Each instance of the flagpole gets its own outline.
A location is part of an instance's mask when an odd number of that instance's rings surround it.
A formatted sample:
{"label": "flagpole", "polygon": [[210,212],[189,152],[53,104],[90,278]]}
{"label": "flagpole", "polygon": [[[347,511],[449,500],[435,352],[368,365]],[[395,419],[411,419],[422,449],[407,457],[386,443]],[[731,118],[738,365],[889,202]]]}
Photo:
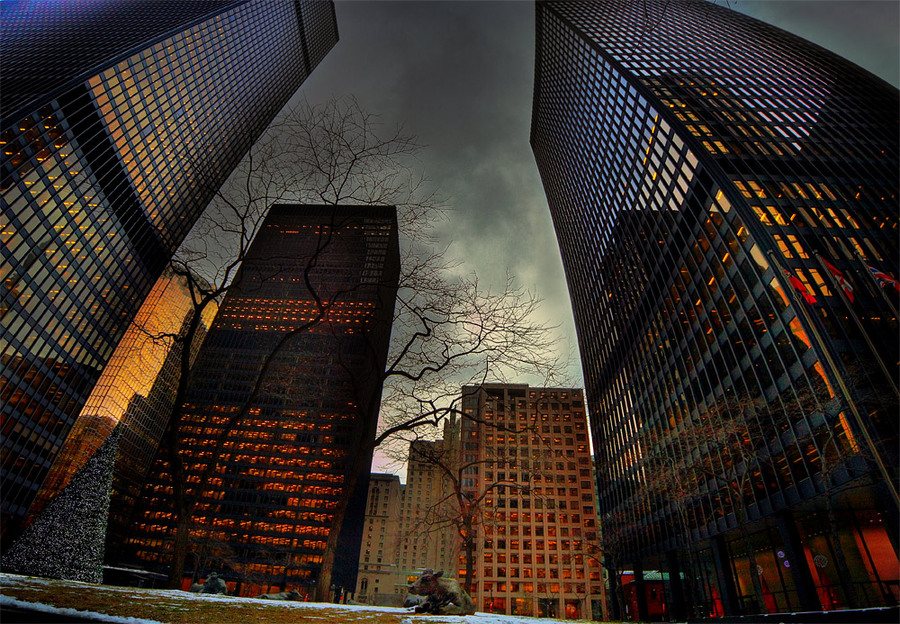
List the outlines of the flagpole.
{"label": "flagpole", "polygon": [[[813,335],[821,355],[832,372],[832,376],[837,384],[856,422],[860,434],[863,438],[882,477],[895,506],[900,510],[900,498],[893,478],[886,466],[851,395],[827,346],[815,322],[806,306],[797,299],[793,288],[787,288],[789,295],[796,308],[800,312]],[[783,275],[784,270],[773,251],[769,250],[767,254],[772,262]]]}
{"label": "flagpole", "polygon": [[896,319],[900,320],[900,315],[895,305],[884,291],[884,289],[872,273],[867,262],[863,259],[857,249],[853,246],[849,246],[856,259],[864,266],[864,273],[868,274],[874,283],[877,290],[885,301],[890,309],[893,313]]}
{"label": "flagpole", "polygon": [[841,284],[837,281],[836,277],[832,272],[823,256],[817,252],[814,253],[823,271],[828,276],[832,286],[840,297],[870,349],[883,373],[895,394],[900,398],[900,391],[895,381],[894,376],[887,367],[867,331],[855,311]]}

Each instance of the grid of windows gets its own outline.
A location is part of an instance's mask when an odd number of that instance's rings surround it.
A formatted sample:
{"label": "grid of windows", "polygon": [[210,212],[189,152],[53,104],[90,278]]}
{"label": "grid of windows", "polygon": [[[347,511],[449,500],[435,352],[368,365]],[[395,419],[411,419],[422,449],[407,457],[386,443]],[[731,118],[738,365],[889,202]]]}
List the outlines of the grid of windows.
{"label": "grid of windows", "polygon": [[[473,595],[479,610],[498,613],[574,619],[605,619],[605,594],[600,563],[600,548],[595,491],[582,389],[566,388],[532,388],[526,385],[490,384],[462,389],[462,407],[460,465],[463,476],[463,492],[475,500],[483,499],[484,516],[476,543]],[[465,556],[460,553],[459,575],[465,577]]]}
{"label": "grid of windows", "polygon": [[422,569],[446,570],[449,577],[454,569],[459,539],[456,531],[450,526],[439,532],[435,532],[431,525],[437,512],[453,495],[453,487],[440,467],[424,458],[443,457],[450,471],[454,471],[458,452],[459,432],[456,420],[451,418],[445,423],[443,439],[436,441],[417,440],[411,443],[407,468],[407,482],[402,491],[400,522],[400,536],[404,540],[397,553],[398,571],[403,579],[417,575]]}
{"label": "grid of windows", "polygon": [[[32,518],[59,492],[100,447],[118,423],[123,423],[114,478],[111,514],[117,517],[128,516],[150,463],[155,455],[169,413],[180,368],[180,346],[167,339],[158,340],[157,336],[177,334],[191,311],[190,295],[182,279],[167,272],[155,285],[107,365],[65,441],[29,511]],[[216,310],[211,305],[195,343],[194,355]]]}
{"label": "grid of windows", "polygon": [[[110,1],[102,3],[51,4],[34,14],[4,9],[4,100],[0,186],[4,208],[0,221],[2,352],[4,535],[26,511],[72,425],[117,344],[172,253],[238,160],[337,38],[332,4],[323,2],[135,3]],[[37,49],[47,42],[38,59],[55,50],[60,56],[44,67],[23,51]],[[31,92],[35,84],[46,90],[42,95]],[[316,30],[304,32],[306,19]],[[6,49],[15,40],[21,47]],[[112,14],[118,21],[103,21]]]}
{"label": "grid of windows", "polygon": [[[663,564],[664,555],[705,539],[725,539],[734,570],[725,587],[703,582],[692,603],[695,615],[884,604],[877,591],[856,591],[821,569],[796,564],[786,576],[773,554],[788,549],[826,557],[840,538],[836,533],[814,548],[806,536],[807,516],[787,513],[805,501],[833,506],[838,488],[857,492],[839,504],[866,507],[897,517],[889,483],[896,478],[897,291],[872,278],[872,270],[897,271],[897,92],[879,80],[807,42],[717,6],[698,3],[550,2],[538,4],[538,45],[532,144],[551,207],[573,303],[592,418],[605,535],[623,556],[615,565]],[[887,589],[897,576],[843,562],[855,585]],[[750,537],[748,531],[764,535],[778,521],[777,541]],[[886,570],[897,557],[891,548],[881,556]],[[885,523],[870,543],[886,542]],[[748,573],[760,565],[761,580]],[[888,504],[875,504],[880,491]]]}
{"label": "grid of windows", "polygon": [[[192,517],[192,545],[186,574],[218,571],[241,596],[302,586],[307,594],[318,576],[335,508],[351,470],[369,471],[372,455],[358,452],[364,435],[374,438],[399,269],[396,209],[380,207],[318,207],[273,205],[215,319],[192,372],[185,413],[179,426],[177,448],[183,462],[189,498],[198,502]],[[126,557],[154,569],[165,570],[171,556],[171,539],[176,525],[167,445],[163,444],[151,469],[124,549]],[[355,584],[367,484],[363,477],[343,523],[333,583],[349,588]],[[296,334],[271,360],[257,394],[253,389],[266,361],[286,332],[305,326],[316,296],[327,305],[338,301],[337,311]],[[207,484],[201,477],[220,443],[222,452]],[[376,282],[366,275],[367,267],[379,275]]]}
{"label": "grid of windows", "polygon": [[371,474],[368,499],[365,515],[364,532],[359,560],[359,575],[354,600],[361,603],[394,606],[402,605],[408,591],[407,578],[397,566],[402,543],[405,547],[407,540],[402,537],[403,494],[404,488],[397,475],[385,474]]}

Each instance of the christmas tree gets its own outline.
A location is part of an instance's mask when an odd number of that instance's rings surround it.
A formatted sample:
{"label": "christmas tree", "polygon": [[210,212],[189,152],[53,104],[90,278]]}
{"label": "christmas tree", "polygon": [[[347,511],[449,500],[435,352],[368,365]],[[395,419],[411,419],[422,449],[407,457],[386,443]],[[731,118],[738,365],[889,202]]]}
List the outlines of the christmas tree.
{"label": "christmas tree", "polygon": [[46,506],[12,545],[0,564],[4,572],[26,575],[98,583],[102,582],[105,539],[111,487],[120,431],[118,425],[103,444],[83,467],[77,471],[70,481]]}

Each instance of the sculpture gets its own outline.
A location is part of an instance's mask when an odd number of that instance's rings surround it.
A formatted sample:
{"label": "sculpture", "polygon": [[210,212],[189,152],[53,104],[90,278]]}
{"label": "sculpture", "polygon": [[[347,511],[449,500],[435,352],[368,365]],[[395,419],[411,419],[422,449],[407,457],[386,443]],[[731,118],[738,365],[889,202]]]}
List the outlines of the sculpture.
{"label": "sculpture", "polygon": [[457,580],[453,578],[443,578],[443,570],[436,572],[428,568],[410,587],[408,591],[412,594],[426,597],[422,604],[415,608],[415,613],[429,613],[437,615],[471,615],[475,613],[475,604],[466,591],[462,589]]}

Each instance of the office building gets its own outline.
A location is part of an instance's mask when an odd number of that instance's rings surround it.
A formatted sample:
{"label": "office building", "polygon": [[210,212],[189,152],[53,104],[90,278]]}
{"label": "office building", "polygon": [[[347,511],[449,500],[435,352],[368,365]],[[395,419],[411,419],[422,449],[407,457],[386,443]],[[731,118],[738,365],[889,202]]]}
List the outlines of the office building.
{"label": "office building", "polygon": [[4,91],[0,111],[0,191],[4,208],[0,217],[0,321],[2,329],[2,517],[4,545],[18,527],[107,362],[171,256],[218,189],[262,131],[338,39],[333,6],[330,2],[107,0],[100,2],[5,2],[0,17],[3,39],[0,73]]}
{"label": "office building", "polygon": [[459,527],[446,521],[456,514],[458,504],[451,478],[457,476],[459,465],[459,443],[460,439],[459,420],[450,414],[444,422],[442,439],[436,440],[416,440],[410,443],[407,470],[407,482],[402,491],[400,522],[400,534],[402,541],[397,550],[399,568],[402,575],[400,583],[411,584],[424,569],[443,570],[448,577],[457,574],[456,561],[460,542]]}
{"label": "office building", "polygon": [[[177,428],[176,449],[183,463],[187,498],[194,503],[185,584],[216,570],[238,595],[254,595],[294,587],[307,596],[317,583],[336,508],[351,474],[357,478],[342,526],[332,580],[335,590],[354,591],[372,452],[370,442],[374,439],[399,274],[399,253],[396,211],[393,207],[276,205],[271,208],[217,314],[192,371],[184,413]],[[162,445],[147,478],[124,550],[126,560],[163,573],[168,568],[176,523],[168,445]]]}
{"label": "office building", "polygon": [[[121,534],[123,518],[128,517],[142,485],[145,474],[154,458],[170,414],[180,374],[181,343],[171,339],[189,322],[194,310],[186,281],[167,270],[154,286],[114,352],[61,448],[29,510],[27,521],[31,521],[101,446],[117,425],[121,425],[110,506],[111,520],[107,531]],[[206,310],[194,340],[192,358],[196,355],[217,308],[213,302]]]}
{"label": "office building", "polygon": [[[812,43],[716,4],[689,1],[623,2],[538,2],[536,72],[531,142],[547,195],[571,295],[591,415],[606,563],[612,578],[633,578],[631,619],[699,617],[890,606],[898,602],[897,392],[898,332],[898,91],[878,78]],[[665,594],[650,614],[651,579]],[[625,605],[610,591],[614,617],[624,617]]]}
{"label": "office building", "polygon": [[[458,467],[459,443],[459,420],[451,414],[444,422],[442,440],[415,440],[410,443],[405,485],[399,483],[399,478],[393,475],[372,475],[380,477],[370,487],[364,539],[361,548],[357,600],[371,604],[401,607],[408,593],[408,588],[420,575],[424,569],[443,570],[448,577],[455,574],[460,539],[458,529],[452,522],[457,504],[451,479]],[[393,477],[389,483],[383,480]]]}
{"label": "office building", "polygon": [[[463,387],[461,404],[464,415],[460,422],[460,458],[461,490],[470,500],[479,501],[482,519],[476,531],[472,594],[479,611],[531,616],[605,620],[605,591],[601,563],[601,547],[597,518],[597,505],[588,436],[586,409],[581,388],[537,388],[519,384],[489,384]],[[458,560],[459,577],[466,575],[465,555],[461,551]]]}
{"label": "office building", "polygon": [[403,542],[400,532],[402,496],[403,488],[399,476],[391,474],[373,473],[370,478],[360,555],[358,579],[354,600],[363,604],[393,606],[402,606],[407,592],[407,583],[398,566],[398,554]]}

